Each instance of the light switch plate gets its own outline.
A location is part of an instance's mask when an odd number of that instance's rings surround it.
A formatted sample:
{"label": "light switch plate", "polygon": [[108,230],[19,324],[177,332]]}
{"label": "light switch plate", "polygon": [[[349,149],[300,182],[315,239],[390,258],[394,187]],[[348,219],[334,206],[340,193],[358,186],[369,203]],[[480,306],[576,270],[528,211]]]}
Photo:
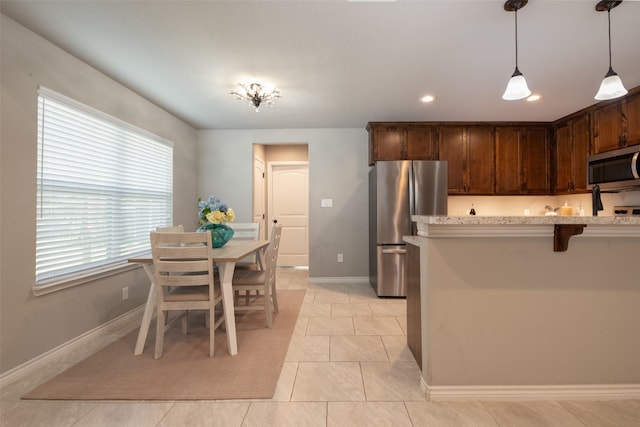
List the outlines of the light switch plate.
{"label": "light switch plate", "polygon": [[321,199],[321,207],[333,207],[333,200],[331,199]]}

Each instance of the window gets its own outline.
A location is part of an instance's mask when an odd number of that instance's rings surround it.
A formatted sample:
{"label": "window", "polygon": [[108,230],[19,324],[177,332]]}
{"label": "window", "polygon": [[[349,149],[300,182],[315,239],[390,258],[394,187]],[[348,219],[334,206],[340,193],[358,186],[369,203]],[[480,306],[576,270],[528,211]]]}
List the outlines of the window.
{"label": "window", "polygon": [[173,148],[172,143],[50,90],[40,87],[38,91],[37,227],[36,236],[36,274],[34,292],[39,294],[85,282],[97,276],[109,274],[126,264],[127,258],[149,251],[149,232],[157,226],[172,225]]}

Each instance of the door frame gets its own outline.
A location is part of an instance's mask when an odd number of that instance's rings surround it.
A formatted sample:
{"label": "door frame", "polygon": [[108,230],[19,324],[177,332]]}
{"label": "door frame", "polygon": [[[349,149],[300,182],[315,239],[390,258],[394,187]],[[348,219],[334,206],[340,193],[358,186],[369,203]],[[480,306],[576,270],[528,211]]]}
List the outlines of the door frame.
{"label": "door frame", "polygon": [[[264,184],[267,179],[267,169],[266,160],[255,155],[254,153],[252,165],[253,180],[252,191],[252,220],[255,222],[259,222],[260,226],[259,239],[268,239],[268,227],[266,226],[268,217],[267,204],[267,200],[268,198],[266,185]],[[262,184],[261,188],[256,188],[256,166],[259,162],[263,168]],[[258,191],[261,193],[262,199],[262,206],[260,206],[261,214],[262,218],[257,218],[256,196]]]}

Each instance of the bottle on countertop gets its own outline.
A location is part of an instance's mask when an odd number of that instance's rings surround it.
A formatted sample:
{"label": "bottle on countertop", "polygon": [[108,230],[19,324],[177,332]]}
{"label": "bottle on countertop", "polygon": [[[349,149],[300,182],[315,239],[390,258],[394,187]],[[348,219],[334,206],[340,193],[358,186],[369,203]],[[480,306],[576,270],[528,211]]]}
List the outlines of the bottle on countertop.
{"label": "bottle on countertop", "polygon": [[476,211],[473,204],[472,205],[472,206],[469,212],[470,215],[476,215]]}

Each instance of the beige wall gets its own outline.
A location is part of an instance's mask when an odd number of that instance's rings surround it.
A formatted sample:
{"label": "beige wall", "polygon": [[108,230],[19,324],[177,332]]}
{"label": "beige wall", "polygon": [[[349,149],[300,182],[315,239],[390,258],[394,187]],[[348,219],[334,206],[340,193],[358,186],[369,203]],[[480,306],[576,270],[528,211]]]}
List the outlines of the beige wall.
{"label": "beige wall", "polygon": [[308,148],[307,144],[289,144],[285,145],[265,145],[266,159],[267,162],[272,161],[308,161]]}
{"label": "beige wall", "polygon": [[[314,278],[354,278],[368,281],[368,174],[369,168],[367,160],[368,141],[367,132],[363,129],[266,129],[244,130],[201,130],[199,136],[199,158],[198,190],[201,195],[217,195],[239,212],[250,212],[252,205],[252,157],[254,144],[264,144],[266,152],[284,144],[308,144],[309,176],[309,277]],[[333,208],[320,208],[322,198],[333,198]],[[337,253],[344,253],[344,263],[337,263]],[[215,168],[208,165],[220,158],[226,159],[224,163],[218,162]]]}
{"label": "beige wall", "polygon": [[[1,163],[0,260],[0,372],[4,372],[143,304],[150,284],[140,269],[36,298],[32,292],[35,270],[35,227],[37,86],[42,85],[174,142],[174,222],[189,226],[196,214],[196,130],[113,80],[2,15],[0,29],[1,51],[1,110],[0,159]],[[123,286],[129,286],[129,300],[121,301]]]}

